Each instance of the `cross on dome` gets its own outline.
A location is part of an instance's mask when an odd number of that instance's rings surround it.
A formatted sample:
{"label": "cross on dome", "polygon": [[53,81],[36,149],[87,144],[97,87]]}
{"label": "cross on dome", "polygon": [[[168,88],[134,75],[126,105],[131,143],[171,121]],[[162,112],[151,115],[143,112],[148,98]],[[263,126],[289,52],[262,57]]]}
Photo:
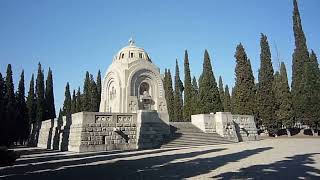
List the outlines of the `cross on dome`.
{"label": "cross on dome", "polygon": [[129,40],[129,45],[131,46],[135,46],[135,42],[133,38],[131,37]]}

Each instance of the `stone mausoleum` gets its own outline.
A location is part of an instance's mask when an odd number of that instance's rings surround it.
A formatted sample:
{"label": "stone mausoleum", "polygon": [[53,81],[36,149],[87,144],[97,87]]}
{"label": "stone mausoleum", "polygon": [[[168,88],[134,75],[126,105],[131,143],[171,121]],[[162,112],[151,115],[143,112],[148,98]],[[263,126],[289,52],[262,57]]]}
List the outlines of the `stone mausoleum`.
{"label": "stone mausoleum", "polygon": [[38,146],[50,149],[65,150],[78,152],[95,151],[120,150],[126,150],[152,148],[158,148],[170,142],[176,129],[188,127],[188,131],[199,131],[204,134],[213,136],[215,135],[233,142],[258,139],[257,130],[252,116],[242,116],[221,112],[214,114],[201,114],[192,116],[192,122],[179,124],[169,122],[162,77],[160,73],[160,69],[154,64],[146,51],[142,48],[136,46],[134,41],[131,39],[128,46],[124,47],[114,56],[112,64],[108,68],[103,79],[101,97],[100,112],[81,112],[73,114],[70,116],[64,116],[62,123],[55,119],[43,121],[41,127],[39,134]]}

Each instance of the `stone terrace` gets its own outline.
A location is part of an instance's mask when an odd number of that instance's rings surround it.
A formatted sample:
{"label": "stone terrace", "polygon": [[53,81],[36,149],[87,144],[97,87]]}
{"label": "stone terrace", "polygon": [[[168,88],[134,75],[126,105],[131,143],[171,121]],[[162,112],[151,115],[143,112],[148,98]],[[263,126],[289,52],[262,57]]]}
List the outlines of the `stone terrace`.
{"label": "stone terrace", "polygon": [[270,139],[232,144],[226,144],[205,146],[189,148],[184,147],[178,148],[157,149],[138,151],[122,151],[79,153],[54,151],[37,148],[23,148],[17,149],[23,156],[11,167],[0,167],[0,179],[30,179],[34,180],[41,179],[51,180],[64,179],[92,179],[96,180],[115,179],[201,179],[246,179],[250,178],[257,179],[320,179],[320,138],[287,138],[285,139]]}

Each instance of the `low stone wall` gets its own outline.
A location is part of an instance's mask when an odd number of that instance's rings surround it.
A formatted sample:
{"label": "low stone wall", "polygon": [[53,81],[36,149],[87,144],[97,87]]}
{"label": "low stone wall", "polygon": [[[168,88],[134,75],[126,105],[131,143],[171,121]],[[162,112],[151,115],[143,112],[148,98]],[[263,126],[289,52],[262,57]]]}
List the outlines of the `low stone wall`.
{"label": "low stone wall", "polygon": [[141,111],[141,110],[136,113],[113,113],[91,112],[81,112],[73,114],[69,117],[64,116],[62,121],[60,122],[56,119],[43,121],[39,134],[38,146],[43,148],[54,149],[65,151],[85,152],[90,151],[122,150],[141,149],[159,147],[162,143],[164,137],[170,133],[170,129],[168,123],[164,120],[162,120],[160,115],[155,111]]}
{"label": "low stone wall", "polygon": [[208,133],[216,132],[216,121],[214,119],[214,114],[199,114],[195,115],[192,115],[191,120],[192,124],[194,125],[203,131],[203,132]]}
{"label": "low stone wall", "polygon": [[259,140],[259,136],[257,132],[256,123],[255,125],[254,117],[249,115],[232,115],[232,118],[235,125],[236,131],[240,141],[248,141]]}
{"label": "low stone wall", "polygon": [[194,125],[206,133],[210,133],[215,132],[221,136],[227,138],[236,142],[243,141],[247,141],[258,140],[259,138],[253,116],[247,115],[233,115],[229,112],[218,112],[215,114],[204,114],[192,115],[191,120],[192,118],[192,124]]}

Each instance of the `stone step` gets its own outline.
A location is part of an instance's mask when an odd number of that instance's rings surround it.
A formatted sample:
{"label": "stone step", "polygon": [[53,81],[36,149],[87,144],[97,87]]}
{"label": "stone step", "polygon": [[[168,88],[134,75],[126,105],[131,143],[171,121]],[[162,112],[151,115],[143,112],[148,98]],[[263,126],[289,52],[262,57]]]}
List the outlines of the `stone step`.
{"label": "stone step", "polygon": [[171,141],[178,140],[176,139],[183,140],[198,141],[211,141],[224,140],[228,140],[228,139],[220,137],[203,138],[199,137],[187,137],[181,136],[183,137],[176,137],[168,138],[165,140]]}
{"label": "stone step", "polygon": [[225,144],[229,144],[232,142],[219,142],[215,143],[171,143],[162,145],[161,148],[169,148],[173,147],[171,148],[178,147],[194,147],[201,146],[214,145]]}
{"label": "stone step", "polygon": [[223,142],[232,142],[234,141],[223,139],[207,140],[199,140],[189,139],[191,140],[185,139],[175,139],[171,141],[166,141],[163,143],[170,143],[179,142],[183,142],[198,143],[208,143],[206,142],[210,143]]}

